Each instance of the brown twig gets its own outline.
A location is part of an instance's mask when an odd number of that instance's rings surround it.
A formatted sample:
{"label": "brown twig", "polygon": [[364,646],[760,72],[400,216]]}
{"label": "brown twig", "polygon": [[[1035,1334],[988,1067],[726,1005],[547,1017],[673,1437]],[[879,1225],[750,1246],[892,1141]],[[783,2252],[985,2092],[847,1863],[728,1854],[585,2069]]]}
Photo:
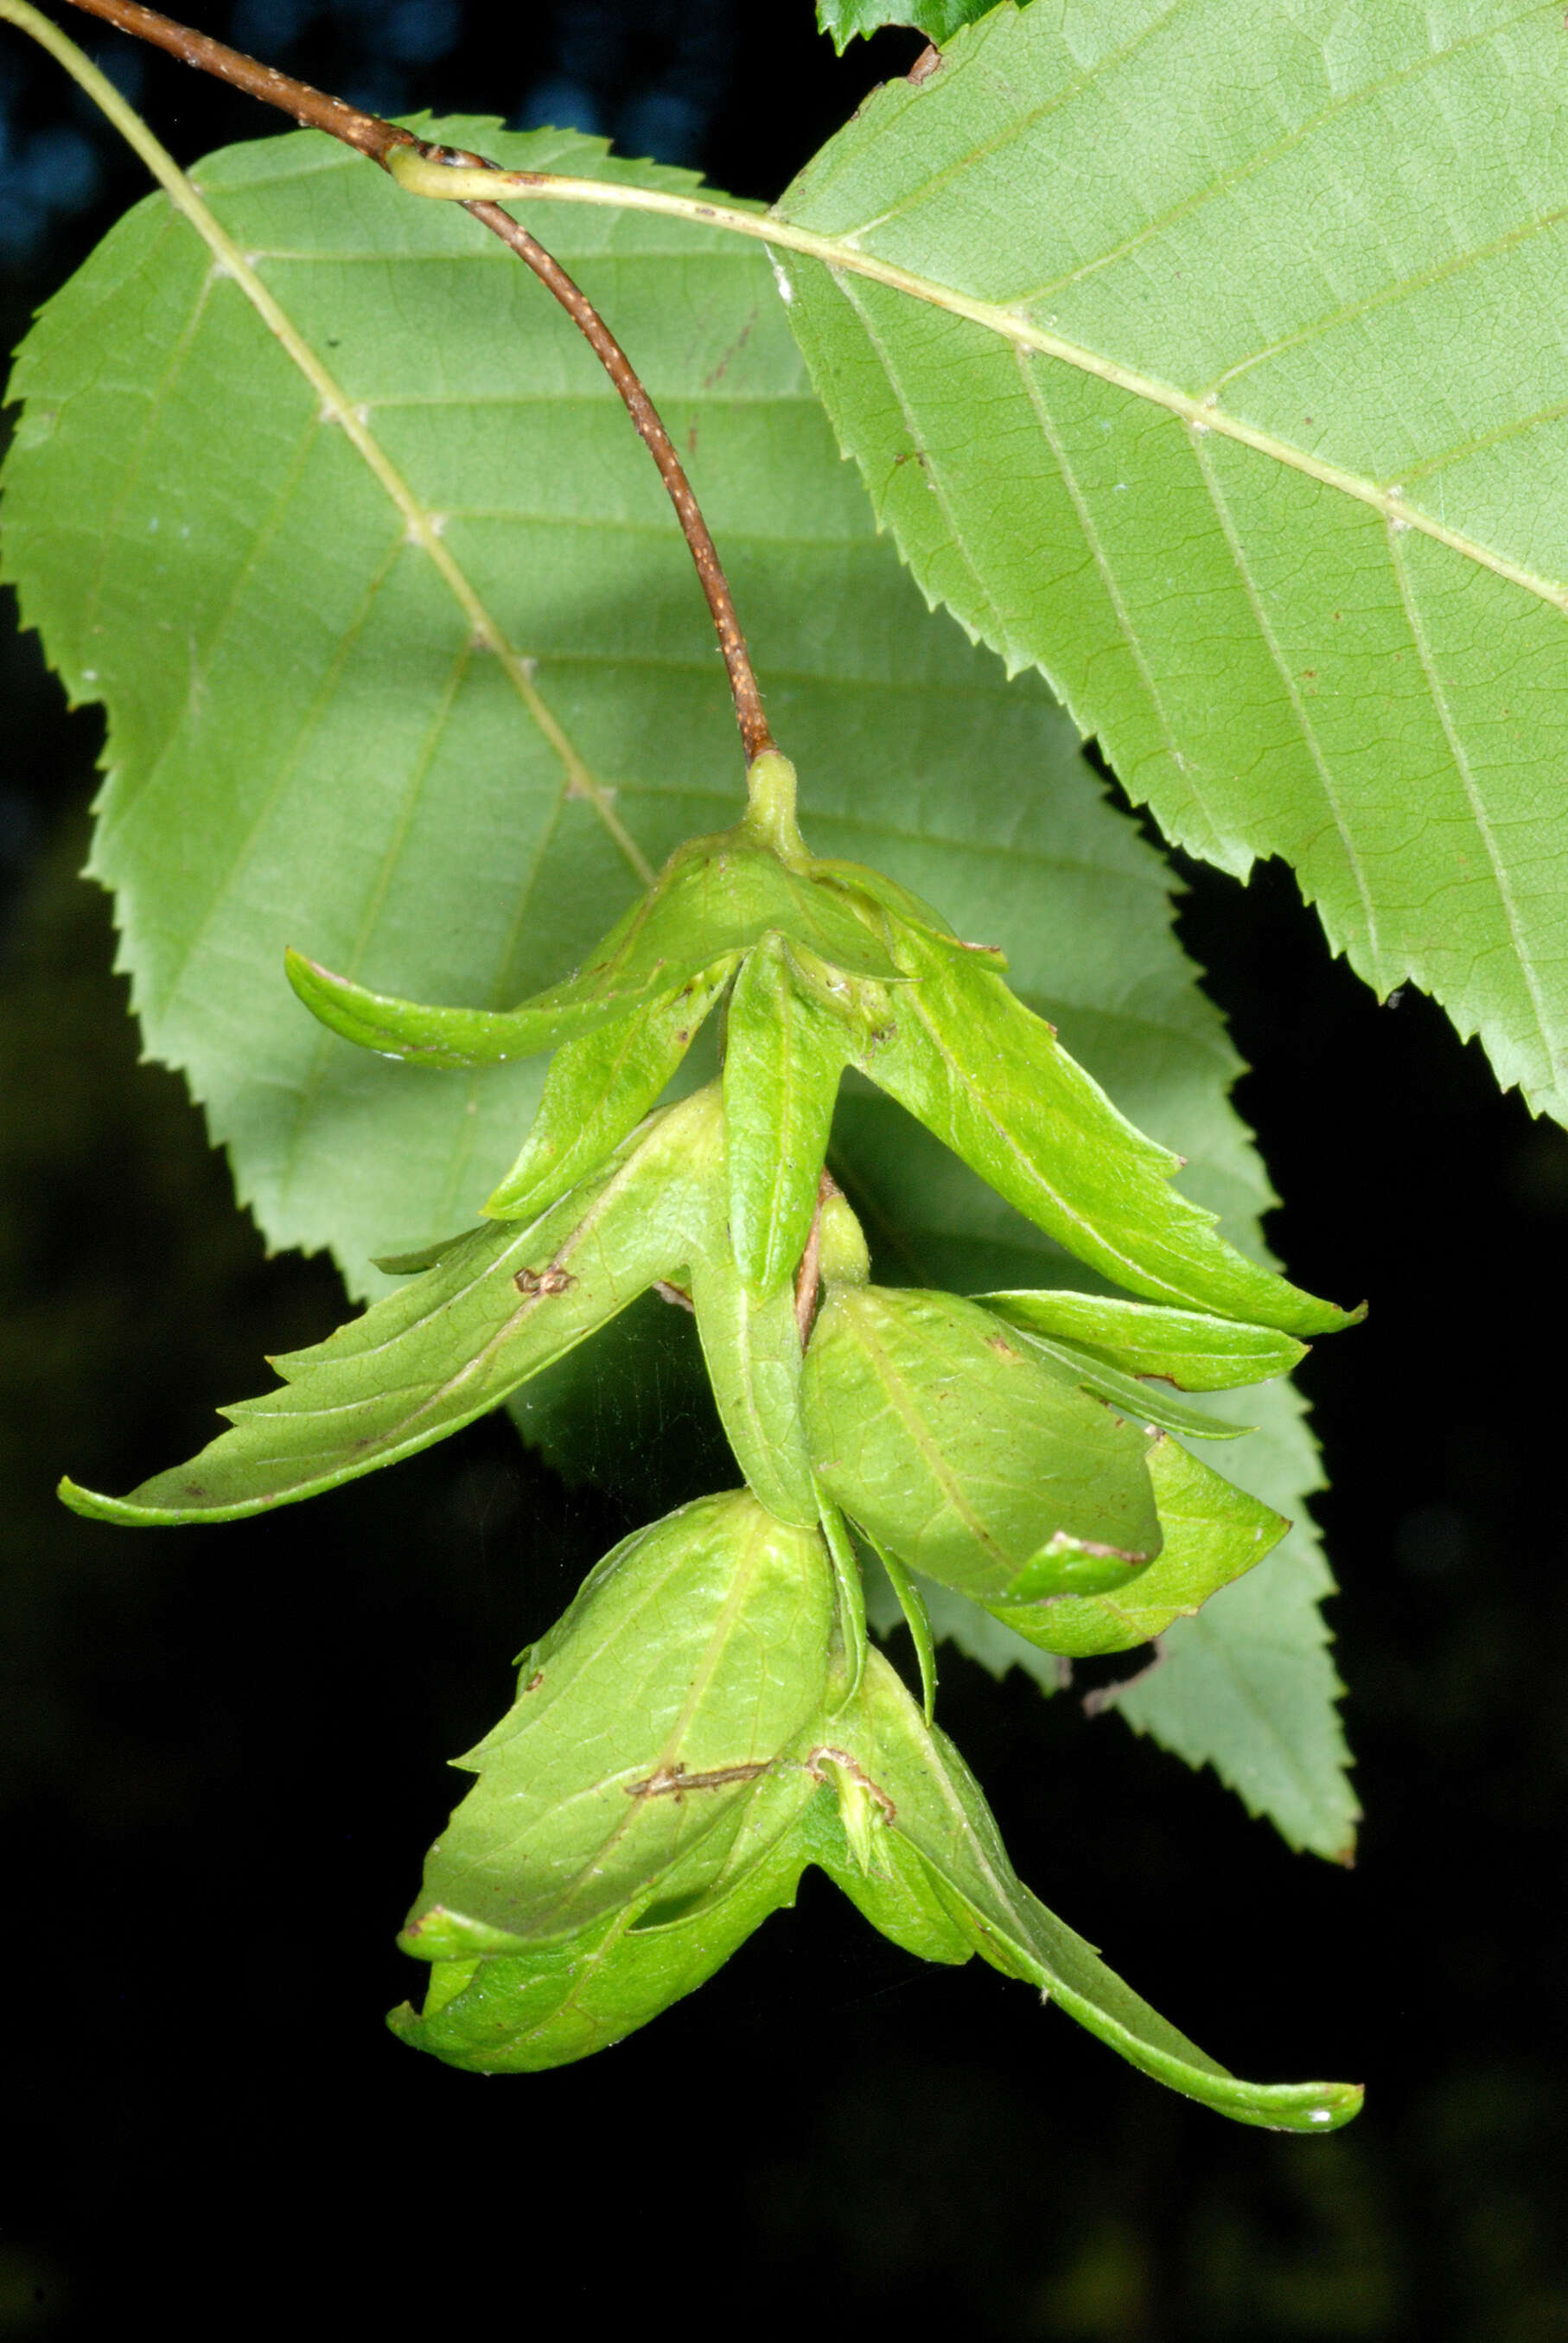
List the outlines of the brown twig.
{"label": "brown twig", "polygon": [[[691,554],[723,655],[748,764],[775,747],[742,630],[718,550],[667,429],[623,349],[579,287],[528,231],[496,203],[470,202],[462,206],[510,246],[529,266],[567,311],[597,354],[620,396],[663,480]],[[451,160],[471,166],[485,159],[467,153],[454,152]],[[444,150],[426,148],[427,155],[445,160]]]}
{"label": "brown twig", "polygon": [[188,65],[200,69],[290,115],[301,126],[320,128],[379,163],[396,144],[418,144],[410,134],[347,105],[132,0],[70,0],[74,6],[165,51]]}
{"label": "brown twig", "polygon": [[[716,546],[667,430],[626,354],[580,287],[536,238],[496,203],[471,201],[461,206],[522,258],[572,318],[605,367],[662,478],[695,564],[724,658],[748,764],[774,745],[735,606]],[[485,156],[434,146],[374,115],[365,113],[132,0],[71,0],[71,5],[270,105],[301,124],[327,133],[384,167],[393,149],[410,146],[429,161],[495,168]]]}

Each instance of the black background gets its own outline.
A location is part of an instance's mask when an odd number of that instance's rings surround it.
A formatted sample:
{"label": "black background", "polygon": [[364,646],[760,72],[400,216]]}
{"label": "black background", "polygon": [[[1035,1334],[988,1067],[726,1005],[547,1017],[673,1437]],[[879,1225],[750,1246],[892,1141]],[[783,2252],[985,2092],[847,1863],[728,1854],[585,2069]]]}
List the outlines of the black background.
{"label": "black background", "polygon": [[[1328,953],[1287,872],[1267,868],[1248,890],[1193,867],[1182,928],[1254,1069],[1238,1092],[1287,1203],[1271,1226],[1295,1277],[1375,1307],[1362,1332],[1318,1350],[1304,1373],[1335,1485],[1319,1509],[1344,1593],[1333,1608],[1367,1823],[1353,1873],[1293,1855],[1216,1786],[1105,1719],[947,1659],[942,1716],[985,1782],[1025,1876],[1181,2023],[1243,2073],[1365,2077],[1366,2115],[1327,2142],[1249,2133],[1167,2095],[991,1972],[924,1970],[872,1935],[819,1875],[700,1995],[598,2060],[538,2078],[470,2078],[415,2056],[383,2031],[381,2012],[418,1983],[391,1940],[455,1782],[443,1767],[507,1703],[510,1657],[630,1517],[550,1478],[495,1421],[368,1483],[268,1521],[143,1541],[75,1520],[52,1501],[57,1472],[117,1489],[207,1437],[213,1402],[255,1387],[257,1356],[324,1332],[339,1299],[323,1263],[266,1260],[175,1078],[137,1065],[102,898],[76,881],[99,719],[65,715],[30,638],[0,648],[5,765],[0,771],[0,1540],[5,1544],[7,2176],[0,2233],[0,2334],[98,2334],[137,2314],[175,2334],[343,2320],[592,2326],[674,2318],[706,2331],[858,2328],[869,2317],[984,2338],[1440,2338],[1523,2343],[1568,2338],[1559,1889],[1564,1757],[1561,1370],[1568,1139],[1496,1091],[1482,1058],[1413,990],[1383,1008]],[[836,62],[801,0],[518,7],[249,0],[206,13],[210,28],[368,104],[580,118],[748,195],[771,196],[875,80],[907,67],[919,41],[894,32]],[[0,26],[0,319],[8,336],[142,185],[49,65]],[[242,100],[75,20],[183,158],[276,125]]]}

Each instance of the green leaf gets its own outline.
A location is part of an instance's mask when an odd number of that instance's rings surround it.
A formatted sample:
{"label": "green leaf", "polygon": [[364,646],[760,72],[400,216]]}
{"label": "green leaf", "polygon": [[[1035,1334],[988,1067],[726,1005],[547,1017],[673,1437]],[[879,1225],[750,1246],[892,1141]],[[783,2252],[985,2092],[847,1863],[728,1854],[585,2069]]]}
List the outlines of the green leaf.
{"label": "green leaf", "polygon": [[1074,2018],[1142,2071],[1240,2122],[1304,2133],[1338,2127],[1360,2110],[1362,2088],[1338,2083],[1265,2086],[1241,2082],[1174,2029],[1098,1959],[1095,1950],[1051,1914],[1017,1880],[983,1795],[951,1744],[939,1730],[928,1727],[887,1662],[873,1653],[859,1704],[832,1722],[839,1753],[877,1792],[885,1826],[917,1854],[938,1883],[948,1908],[964,1913],[975,1947],[1000,1968],[1030,1978]]}
{"label": "green leaf", "polygon": [[1305,1294],[1239,1253],[1214,1232],[1214,1215],[1191,1203],[1169,1183],[1181,1161],[1133,1127],[1003,980],[980,964],[969,967],[910,929],[900,939],[905,966],[919,979],[900,998],[898,1020],[861,1061],[870,1076],[980,1173],[987,1183],[1069,1250],[1124,1287],[1162,1302],[1196,1304],[1299,1332],[1328,1331],[1350,1323],[1349,1313]]}
{"label": "green leaf", "polygon": [[1301,1517],[1306,1495],[1322,1483],[1300,1401],[1285,1385],[1238,1398],[1218,1394],[1209,1404],[1262,1415],[1262,1427],[1227,1453],[1227,1471],[1274,1508],[1296,1513],[1296,1524],[1268,1562],[1215,1596],[1194,1619],[1178,1620],[1164,1636],[1161,1664],[1111,1698],[1136,1732],[1147,1733],[1196,1767],[1208,1763],[1253,1814],[1267,1814],[1289,1842],[1342,1862],[1352,1858],[1359,1808],[1346,1778],[1347,1754],[1334,1704],[1342,1689],[1329,1654],[1330,1635],[1318,1606],[1334,1587],[1315,1536]]}
{"label": "green leaf", "polygon": [[1164,1634],[1177,1618],[1190,1618],[1218,1592],[1261,1562],[1291,1527],[1283,1518],[1199,1461],[1171,1438],[1154,1443],[1147,1458],[1163,1538],[1157,1560],[1125,1587],[1090,1596],[1062,1598],[1036,1606],[989,1604],[991,1614],[1045,1651],[1073,1658],[1130,1650]]}
{"label": "green leaf", "polygon": [[[739,1875],[727,1893],[705,1899],[699,1909],[660,1926],[641,1924],[638,1901],[570,1938],[533,1948],[527,1955],[477,1956],[436,1963],[421,2015],[405,2004],[387,2021],[400,2039],[459,2068],[483,2073],[536,2072],[572,2062],[618,2041],[705,1982],[772,1911],[790,1906],[808,1855],[799,1835],[785,1833],[755,1859],[743,1826],[719,1878]],[[801,1801],[821,1795],[802,1773],[789,1786]],[[679,1878],[678,1865],[660,1887]]]}
{"label": "green leaf", "polygon": [[1079,1387],[1146,1429],[1157,1427],[1194,1438],[1227,1440],[1254,1427],[1226,1424],[1199,1408],[1185,1406],[1117,1369],[1107,1366],[1080,1347],[1014,1325],[1010,1330],[1034,1355],[1050,1362],[1070,1375]]}
{"label": "green leaf", "polygon": [[[577,965],[676,844],[739,804],[733,724],[684,543],[602,372],[546,295],[459,209],[409,201],[372,168],[310,133],[211,156],[196,174],[206,196],[341,394],[332,407],[161,196],[124,219],[39,318],[15,381],[26,402],[5,473],[5,562],[74,698],[106,702],[109,741],[94,869],[116,892],[122,950],[149,1055],[183,1067],[271,1245],[331,1246],[357,1291],[383,1291],[370,1259],[457,1227],[516,1159],[542,1070],[512,1064],[473,1076],[417,1073],[336,1042],[302,1012],[279,973],[292,937],[353,973],[370,968],[429,998],[511,1002]],[[1238,1063],[1170,934],[1163,869],[1075,754],[1075,733],[1030,674],[1015,679],[923,607],[836,452],[762,256],[708,224],[550,206],[547,236],[636,352],[719,537],[775,719],[799,761],[813,847],[887,871],[970,938],[1006,944],[1019,988],[1130,1117],[1188,1160],[1181,1184],[1252,1250],[1268,1183],[1224,1095]],[[1226,1733],[1205,1751],[1197,1646],[1176,1626],[1146,1715],[1326,1852],[1345,1844],[1351,1815],[1317,1601],[1330,1584],[1302,1511],[1316,1467],[1289,1393],[1252,1401],[1272,1429],[1235,1449],[1236,1473],[1298,1523],[1263,1569],[1191,1624],[1224,1644]],[[831,1154],[895,1280],[990,1288],[1083,1282],[1065,1259],[906,1117],[848,1078]],[[650,1300],[523,1391],[552,1455],[609,1475],[653,1407],[678,1447],[710,1421],[699,1378],[642,1377],[647,1348],[618,1344],[634,1320],[686,1336],[685,1318]],[[515,137],[471,121],[435,134],[513,161],[667,191],[690,185],[570,135]],[[960,1597],[931,1592],[938,1627],[948,1614],[1036,1670],[1046,1659]],[[495,623],[483,651],[444,560]],[[1234,1605],[1250,1586],[1271,1597],[1268,1636]]]}
{"label": "green leaf", "polygon": [[307,1497],[417,1451],[494,1407],[524,1381],[575,1347],[687,1256],[693,1231],[711,1214],[700,1177],[705,1129],[719,1121],[719,1099],[709,1091],[667,1111],[615,1165],[528,1227],[484,1227],[441,1249],[437,1263],[315,1347],[272,1361],[284,1382],[279,1391],[222,1410],[234,1425],[187,1463],[154,1477],[124,1500],[105,1498],[64,1481],[59,1493],[75,1511],[132,1527],[236,1518]]}
{"label": "green leaf", "polygon": [[488,1215],[508,1219],[527,1218],[594,1171],[648,1111],[683,1061],[693,1038],[728,981],[732,963],[726,960],[663,998],[556,1050],[547,1073],[538,1111],[522,1152],[484,1207]]}
{"label": "green leaf", "polygon": [[1070,1342],[1131,1374],[1165,1377],[1185,1391],[1221,1389],[1264,1381],[1287,1373],[1305,1355],[1306,1346],[1276,1330],[1107,1297],[1047,1290],[990,1293],[978,1297],[990,1311],[1024,1332]]}
{"label": "green leaf", "polygon": [[[1226,1094],[1241,1064],[1171,932],[1164,867],[1075,760],[1035,764],[1028,794],[1020,798],[1005,756],[979,763],[961,803],[922,798],[906,808],[904,834],[879,840],[874,850],[897,877],[925,896],[939,894],[960,931],[1003,942],[1015,987],[1138,1125],[1186,1159],[1181,1185],[1215,1212],[1231,1242],[1265,1260],[1257,1219],[1274,1201],[1257,1155]],[[1340,1691],[1319,1606],[1333,1586],[1307,1505],[1322,1477],[1299,1396],[1276,1382],[1210,1406],[1261,1428],[1227,1449],[1226,1473],[1294,1524],[1263,1564],[1164,1635],[1161,1666],[1115,1702],[1132,1725],[1197,1765],[1206,1763],[1292,1844],[1336,1858],[1352,1846],[1358,1808],[1346,1779],[1347,1755],[1334,1704]],[[848,1078],[829,1161],[864,1221],[882,1278],[987,1291],[1082,1284],[1076,1264],[892,1105]],[[1064,1667],[961,1595],[929,1583],[922,1587],[934,1628],[999,1676],[1019,1665],[1053,1694]],[[846,840],[846,851],[873,851],[869,823]],[[879,1630],[890,1616],[885,1599],[868,1589]]]}
{"label": "green leaf", "polygon": [[842,442],[922,587],[1016,667],[1036,664],[1173,840],[1239,875],[1271,853],[1292,862],[1332,941],[1381,993],[1409,979],[1435,994],[1536,1110],[1568,1116],[1568,982],[1560,885],[1568,809],[1556,780],[1568,759],[1568,502],[1562,491],[1568,441],[1558,390],[1566,357],[1563,15],[1543,1],[1473,0],[1448,8],[1238,7],[1233,0],[1089,0],[1071,10],[1002,5],[951,41],[940,73],[878,89],[781,199],[778,216],[820,259],[783,252],[794,323]]}
{"label": "green leaf", "polygon": [[819,1316],[807,1355],[803,1398],[807,1435],[818,1477],[851,1517],[913,1569],[979,1597],[1000,1597],[1032,1564],[1029,1597],[1071,1585],[1085,1555],[1096,1578],[1121,1580],[1160,1549],[1159,1525],[1145,1463],[1147,1438],[1008,1341],[987,1313],[954,1297],[867,1286],[835,1288]]}
{"label": "green leaf", "polygon": [[818,0],[818,21],[820,31],[831,36],[840,55],[853,36],[869,35],[887,25],[909,25],[925,33],[931,41],[940,43],[996,5],[996,0]]}
{"label": "green leaf", "polygon": [[[411,200],[367,164],[313,133],[227,149],[196,167],[199,187],[281,308],[294,340],[282,342],[162,195],[123,219],[37,325],[14,386],[27,406],[5,472],[5,563],[74,699],[105,700],[110,720],[93,870],[116,891],[122,950],[150,1055],[184,1068],[271,1243],[331,1246],[359,1292],[381,1291],[371,1259],[460,1224],[515,1161],[543,1076],[528,1063],[419,1077],[322,1032],[283,980],[285,945],[409,997],[505,1008],[577,968],[677,844],[741,810],[742,769],[708,619],[668,500],[598,362],[543,289],[460,209]],[[920,608],[837,457],[759,251],[677,220],[619,224],[588,213],[557,222],[561,257],[615,317],[682,447],[716,528],[781,721],[836,791],[919,738],[956,769],[970,729],[952,690],[1003,699],[1001,678]],[[895,974],[857,912],[774,866],[757,918]],[[674,191],[691,175],[621,163],[574,134],[510,136],[472,121],[444,126],[458,143]]]}
{"label": "green leaf", "polygon": [[463,1763],[479,1776],[432,1850],[404,1944],[437,1958],[526,1951],[533,1944],[566,1939],[678,1873],[683,1901],[724,1890],[729,1858],[758,1795],[789,1802],[795,1786],[770,1769],[822,1706],[833,1614],[833,1581],[819,1533],[783,1525],[744,1491],[699,1501],[628,1539],[598,1565],[557,1627],[523,1658],[518,1704]]}
{"label": "green leaf", "polygon": [[769,938],[748,956],[731,996],[727,1017],[724,1088],[730,1234],[741,1279],[757,1300],[767,1300],[793,1276],[809,1236],[840,1077],[858,1039],[846,1019],[825,1007],[803,980],[782,938]]}

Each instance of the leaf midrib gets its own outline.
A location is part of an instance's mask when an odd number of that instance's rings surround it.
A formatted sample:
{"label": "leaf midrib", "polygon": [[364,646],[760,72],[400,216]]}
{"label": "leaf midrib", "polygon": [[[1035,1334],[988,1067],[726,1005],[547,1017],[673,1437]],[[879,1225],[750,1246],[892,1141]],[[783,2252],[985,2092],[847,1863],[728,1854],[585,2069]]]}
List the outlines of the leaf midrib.
{"label": "leaf midrib", "polygon": [[1194,394],[1038,325],[1011,307],[976,297],[854,247],[843,238],[800,227],[778,212],[760,216],[725,205],[564,175],[446,170],[447,201],[480,194],[518,201],[578,203],[678,217],[705,229],[718,227],[819,263],[836,276],[859,276],[975,325],[1020,349],[1057,361],[1172,416],[1195,433],[1226,438],[1374,510],[1389,525],[1417,531],[1558,609],[1568,612],[1568,585],[1529,568],[1405,500],[1400,487],[1330,461],[1210,402],[1211,394]]}

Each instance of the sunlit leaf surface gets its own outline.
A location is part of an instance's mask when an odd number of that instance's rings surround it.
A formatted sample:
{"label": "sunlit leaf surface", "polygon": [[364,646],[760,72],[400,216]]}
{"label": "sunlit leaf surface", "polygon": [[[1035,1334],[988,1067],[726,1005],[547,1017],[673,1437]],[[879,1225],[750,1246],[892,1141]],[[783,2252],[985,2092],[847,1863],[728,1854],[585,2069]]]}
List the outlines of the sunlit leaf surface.
{"label": "sunlit leaf surface", "polygon": [[1328,0],[1087,0],[1073,7],[1003,5],[955,37],[936,73],[885,85],[806,169],[778,208],[791,224],[829,238],[849,268],[786,255],[792,317],[841,438],[922,587],[1015,667],[1037,665],[1173,840],[1239,874],[1260,854],[1289,859],[1334,944],[1381,992],[1409,978],[1432,991],[1536,1108],[1568,1116],[1568,39],[1560,5],[1459,0],[1416,7]]}

